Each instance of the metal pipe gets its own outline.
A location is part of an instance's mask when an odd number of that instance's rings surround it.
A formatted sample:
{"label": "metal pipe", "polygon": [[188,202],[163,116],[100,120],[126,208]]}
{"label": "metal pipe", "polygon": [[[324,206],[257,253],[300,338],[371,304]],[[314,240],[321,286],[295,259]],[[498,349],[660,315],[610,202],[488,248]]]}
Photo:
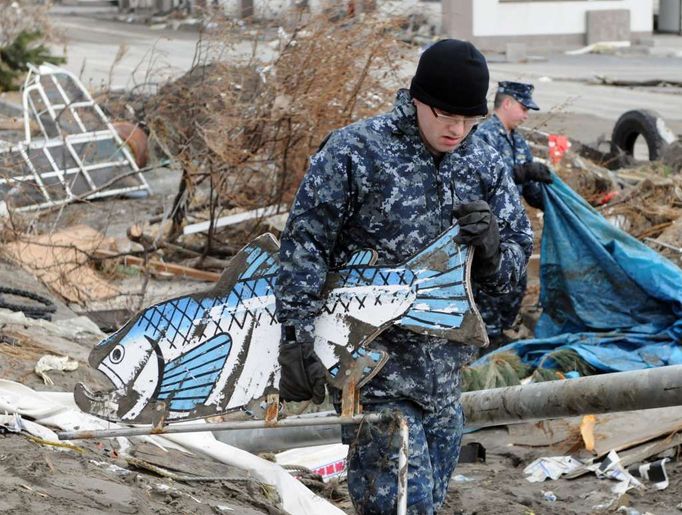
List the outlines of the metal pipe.
{"label": "metal pipe", "polygon": [[[464,393],[461,398],[468,426],[481,426],[501,424],[523,420],[541,419],[584,414],[590,414],[681,405],[682,368],[678,365],[637,371],[598,375],[561,381],[556,381]],[[337,426],[330,425],[310,432],[303,432],[292,429],[279,431],[264,429],[253,432],[249,431],[222,433],[227,436],[215,435],[221,440],[252,452],[259,452],[263,450],[282,449],[327,443],[340,442],[340,432]]]}
{"label": "metal pipe", "polygon": [[399,432],[401,439],[401,446],[399,450],[398,461],[398,479],[397,502],[397,515],[406,515],[407,511],[407,487],[408,467],[409,445],[409,429],[406,421],[404,417],[400,417],[399,422]]}
{"label": "metal pipe", "polygon": [[333,424],[359,424],[364,421],[370,423],[391,420],[394,415],[378,413],[377,414],[357,415],[350,417],[333,416],[329,417],[292,417],[280,420],[273,424],[261,420],[224,422],[213,424],[202,423],[198,424],[184,423],[172,424],[156,429],[149,426],[141,427],[126,427],[113,429],[69,431],[57,433],[59,440],[106,438],[179,433],[208,432],[223,430],[229,430],[263,428],[297,427],[318,426]]}
{"label": "metal pipe", "polygon": [[649,369],[597,375],[585,377],[463,393],[461,400],[467,424],[475,426],[499,425],[525,420],[537,420],[580,415],[656,408],[682,405],[682,364]]}
{"label": "metal pipe", "polygon": [[306,432],[294,427],[220,431],[215,431],[214,435],[219,441],[252,453],[283,451],[295,448],[341,443],[341,429],[339,425],[331,425],[310,427]]}
{"label": "metal pipe", "polygon": [[[461,401],[468,425],[490,425],[503,424],[525,420],[536,420],[569,416],[664,407],[682,405],[682,364],[649,369],[598,375],[571,379],[462,393]],[[363,420],[373,422],[381,420],[382,414],[368,414],[351,417],[292,417],[281,420],[274,425],[268,425],[263,421],[227,422],[215,424],[175,424],[154,432],[150,427],[126,428],[106,430],[63,432],[57,434],[61,440],[91,438],[205,431],[238,430],[352,424],[356,424]]]}
{"label": "metal pipe", "polygon": [[[341,429],[340,425],[329,424],[329,425],[310,427],[305,432],[296,427],[251,429],[220,431],[214,431],[214,436],[222,442],[252,453],[257,453],[267,451],[282,451],[295,448],[341,443]],[[336,411],[326,411],[302,415],[301,418],[336,416]]]}

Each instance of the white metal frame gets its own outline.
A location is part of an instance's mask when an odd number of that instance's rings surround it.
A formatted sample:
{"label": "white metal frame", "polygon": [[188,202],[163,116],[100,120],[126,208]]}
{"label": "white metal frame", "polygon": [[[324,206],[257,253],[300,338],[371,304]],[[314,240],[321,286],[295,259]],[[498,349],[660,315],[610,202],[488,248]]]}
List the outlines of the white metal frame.
{"label": "white metal frame", "polygon": [[[102,110],[75,76],[67,71],[48,64],[37,67],[31,66],[25,81],[22,100],[23,104],[25,141],[0,150],[0,160],[10,154],[20,157],[27,170],[0,170],[8,176],[0,177],[0,185],[33,181],[42,196],[41,200],[29,205],[17,207],[16,211],[28,211],[67,203],[77,198],[93,199],[142,190],[150,191],[149,186],[140,171],[130,151]],[[113,176],[131,176],[137,181],[137,185],[124,187],[103,187],[108,181],[99,181],[97,171],[120,167],[121,173]],[[112,153],[107,158],[88,163],[88,156],[79,154],[77,147],[82,144],[111,142]],[[92,193],[74,194],[69,179],[74,180],[81,175]],[[48,170],[38,169],[29,155],[37,151],[43,153],[50,166]],[[96,121],[94,128],[89,126],[88,120],[84,120],[78,110],[88,109]],[[42,138],[34,139],[31,134],[31,120],[37,123],[42,133]],[[57,177],[60,188],[56,193],[48,191],[53,185],[46,185],[45,181]],[[77,131],[71,126],[68,131],[62,118],[66,112],[77,125]],[[60,152],[70,161],[68,166],[59,165],[54,155]],[[70,91],[66,91],[65,84]]]}

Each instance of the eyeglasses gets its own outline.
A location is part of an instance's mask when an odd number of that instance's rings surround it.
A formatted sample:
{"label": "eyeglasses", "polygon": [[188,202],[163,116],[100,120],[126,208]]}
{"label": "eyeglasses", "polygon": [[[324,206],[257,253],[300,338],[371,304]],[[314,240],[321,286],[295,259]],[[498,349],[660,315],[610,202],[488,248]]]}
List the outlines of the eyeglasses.
{"label": "eyeglasses", "polygon": [[483,116],[478,116],[472,117],[460,116],[456,115],[454,116],[446,114],[442,111],[435,108],[431,106],[429,106],[435,118],[445,123],[463,124],[465,128],[471,128],[476,125],[482,122],[486,118]]}

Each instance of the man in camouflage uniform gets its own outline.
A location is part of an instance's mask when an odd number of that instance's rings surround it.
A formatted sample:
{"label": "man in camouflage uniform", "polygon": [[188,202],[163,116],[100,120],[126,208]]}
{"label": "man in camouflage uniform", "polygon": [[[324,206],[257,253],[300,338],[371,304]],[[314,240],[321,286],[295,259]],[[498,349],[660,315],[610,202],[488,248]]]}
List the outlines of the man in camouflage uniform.
{"label": "man in camouflage uniform", "polygon": [[[530,206],[543,209],[542,183],[552,183],[551,174],[546,165],[533,161],[533,157],[528,143],[516,129],[527,120],[529,110],[540,110],[532,97],[534,86],[526,83],[504,81],[499,83],[494,103],[494,114],[478,127],[474,137],[487,143],[498,151],[506,165],[507,172],[516,184],[519,192]],[[486,324],[491,344],[486,350],[494,350],[508,341],[503,331],[512,327],[520,309],[526,288],[527,278],[525,272],[521,279],[511,292],[504,295],[492,296],[480,289],[476,291],[476,303]]]}
{"label": "man in camouflage uniform", "polygon": [[[324,302],[321,293],[329,270],[342,266],[358,249],[376,249],[379,265],[394,266],[413,256],[458,220],[461,228],[458,240],[475,247],[473,273],[480,287],[493,294],[509,291],[523,275],[532,247],[532,234],[516,190],[498,154],[489,147],[466,136],[487,111],[488,70],[484,57],[472,44],[454,40],[443,40],[431,46],[421,57],[409,91],[399,90],[393,111],[334,131],[314,157],[302,182],[281,239],[280,270],[276,288],[277,314],[283,326],[279,357],[281,368],[280,397],[285,400],[322,402],[325,395],[324,369],[313,351],[313,323]],[[383,332],[368,346],[385,350],[391,357],[378,374],[360,390],[365,413],[396,409],[406,418],[409,425],[408,512],[430,515],[443,503],[449,480],[458,460],[463,423],[461,404],[459,369],[471,356],[473,348],[393,327]],[[394,426],[364,424],[343,428],[343,441],[351,445],[348,464],[348,489],[358,514],[391,513],[396,509],[399,441]]]}

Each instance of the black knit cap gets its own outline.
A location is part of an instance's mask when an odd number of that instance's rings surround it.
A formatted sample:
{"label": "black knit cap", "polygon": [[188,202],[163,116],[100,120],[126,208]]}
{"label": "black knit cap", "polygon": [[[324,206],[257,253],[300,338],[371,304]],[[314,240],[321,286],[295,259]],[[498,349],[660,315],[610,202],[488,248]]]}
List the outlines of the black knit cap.
{"label": "black knit cap", "polygon": [[475,46],[468,42],[452,39],[445,39],[437,42],[424,51],[419,60],[418,66],[410,87],[410,95],[423,103],[450,113],[468,116],[486,115],[488,111],[486,97],[489,84],[489,73],[485,58]]}

